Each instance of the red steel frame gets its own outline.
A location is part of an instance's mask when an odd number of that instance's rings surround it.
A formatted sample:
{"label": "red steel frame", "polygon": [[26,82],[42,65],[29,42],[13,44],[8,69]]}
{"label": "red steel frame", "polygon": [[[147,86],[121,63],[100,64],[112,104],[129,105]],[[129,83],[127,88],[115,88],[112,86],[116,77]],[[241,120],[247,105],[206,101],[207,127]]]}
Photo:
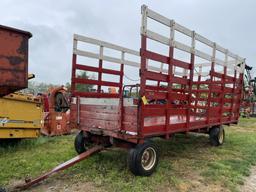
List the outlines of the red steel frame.
{"label": "red steel frame", "polygon": [[[144,121],[140,120],[141,124],[140,133],[142,136],[155,135],[166,135],[167,138],[170,133],[190,131],[194,129],[205,128],[209,128],[213,126],[233,123],[237,123],[239,116],[239,105],[240,107],[242,88],[243,77],[242,73],[237,80],[236,76],[236,72],[234,77],[227,76],[226,73],[220,74],[214,71],[214,62],[212,63],[211,72],[211,81],[207,82],[209,85],[208,96],[207,100],[209,105],[205,107],[191,106],[190,104],[192,100],[196,102],[203,100],[199,98],[191,98],[192,93],[196,93],[205,92],[205,90],[200,90],[197,86],[197,90],[192,90],[192,86],[207,83],[199,80],[196,82],[193,81],[193,72],[191,72],[189,78],[179,78],[171,75],[173,66],[176,66],[193,71],[194,67],[194,54],[191,52],[191,62],[187,63],[173,58],[173,46],[169,48],[170,52],[168,57],[147,50],[146,45],[147,37],[142,34],[141,59],[141,96],[151,97],[151,99],[167,99],[167,103],[165,106],[153,104],[154,105],[141,105],[140,116],[141,120],[149,116],[156,116],[156,117],[165,115],[167,120],[164,125],[153,126],[149,127],[144,127]],[[167,63],[169,66],[169,73],[168,75],[153,72],[149,72],[146,68],[146,59],[156,60],[155,61]],[[191,108],[198,109],[202,108],[207,110],[207,114],[206,119],[199,121],[193,121],[192,123],[190,119],[191,115]],[[169,86],[163,90],[166,92],[159,92],[157,88],[146,86],[146,80],[151,80],[167,82]],[[184,94],[175,92],[180,90],[171,89],[173,83],[188,85],[187,95],[184,98]],[[186,116],[186,122],[177,124],[169,123],[170,115],[177,115]],[[187,104],[179,107],[171,104],[173,100],[179,100],[186,101]],[[237,99],[228,99],[224,98],[225,93],[232,93],[234,94],[233,98],[237,97]],[[232,89],[224,86],[227,83],[233,83],[237,87]],[[233,116],[223,117],[223,112],[234,112]],[[214,107],[210,105],[212,101],[220,103],[220,107]],[[221,95],[220,98],[211,98],[212,93],[217,93]],[[221,77],[221,81],[213,81],[213,77]],[[224,103],[230,103],[232,107],[222,107]],[[235,101],[237,103],[235,107],[234,106]]]}
{"label": "red steel frame", "polygon": [[[107,69],[103,69],[102,66],[102,59],[99,59],[99,67],[94,67],[78,64],[77,63],[77,55],[73,54],[72,65],[72,82],[71,91],[73,96],[91,97],[104,98],[119,98],[121,95],[121,91],[123,75],[123,68],[122,66],[120,71]],[[98,78],[99,79],[95,80],[84,79],[76,77],[76,70],[81,70],[93,72],[97,72],[98,74]],[[81,84],[96,85],[98,86],[97,91],[98,92],[82,92],[76,91],[75,85],[77,84]],[[101,76],[102,78],[102,73],[115,75],[119,75],[120,77],[120,82],[118,83],[103,81],[102,82]],[[101,86],[108,86],[119,87],[119,93],[117,94],[105,93],[101,93]]]}
{"label": "red steel frame", "polygon": [[[15,187],[15,189],[25,189],[45,179],[56,172],[63,170],[79,162],[92,154],[100,151],[104,149],[104,145],[113,144],[117,146],[131,148],[131,143],[137,143],[142,142],[146,137],[162,136],[168,139],[170,134],[178,132],[199,131],[207,132],[211,127],[225,124],[238,123],[240,105],[242,100],[243,72],[245,64],[243,59],[222,48],[215,43],[211,42],[205,38],[165,17],[149,9],[145,6],[142,6],[142,16],[141,48],[140,53],[135,51],[105,42],[90,38],[77,35],[74,36],[74,48],[72,64],[72,81],[71,88],[73,99],[71,106],[71,122],[77,124],[80,129],[94,134],[91,139],[97,145],[83,153],[56,167],[50,171],[35,179],[26,181],[26,183]],[[123,78],[125,70],[124,64],[140,68],[140,84],[132,85],[130,87],[136,87],[140,86],[139,98],[130,100],[123,96],[124,89],[129,85],[123,86]],[[147,19],[148,17],[156,21],[169,27],[171,32],[170,39],[147,30]],[[211,61],[209,76],[209,80],[203,80],[203,75],[202,70],[203,64],[198,65],[200,69],[196,82],[195,79],[195,57],[198,56]],[[168,56],[149,50],[147,44],[149,39],[168,45],[169,51]],[[78,41],[89,43],[100,46],[100,52],[99,54],[78,50],[77,45]],[[182,44],[174,40],[174,33],[176,30],[191,37],[192,42],[190,47]],[[94,67],[77,63],[77,55],[98,59],[98,66]],[[196,40],[206,44],[213,49],[212,57],[195,49]],[[216,71],[216,64],[222,62],[215,58],[216,50],[220,51],[225,54],[225,61],[223,62],[224,72],[222,73]],[[190,54],[190,62],[185,62],[175,58],[174,50],[177,48]],[[98,79],[84,79],[76,75],[77,70],[94,72],[98,74]],[[96,92],[79,92],[76,88],[76,84],[87,84],[97,86]],[[104,47],[120,51],[121,53],[121,59],[105,56],[103,52]],[[148,65],[148,60],[153,60],[168,65],[168,69],[164,71],[162,67],[153,67]],[[119,88],[118,93],[103,93],[101,87],[103,86],[111,86]],[[234,71],[234,76],[230,76],[227,69],[230,68],[228,61],[228,56],[236,59],[233,67]],[[112,82],[109,80],[103,80],[103,74],[119,75],[119,82]],[[140,63],[133,62],[125,59],[125,53],[140,56]],[[119,70],[108,69],[104,67],[104,61],[112,63],[119,63]],[[175,66],[184,69],[184,73],[181,75],[175,71]],[[114,143],[109,137],[113,137],[123,141]],[[148,84],[148,80],[158,82],[155,86]],[[167,86],[161,86],[161,82],[167,83]],[[178,88],[173,85],[180,85]],[[203,90],[200,85],[204,85]],[[204,97],[200,96],[204,93]],[[204,101],[204,105],[200,104]]]}
{"label": "red steel frame", "polygon": [[[163,24],[164,23],[170,27],[171,34],[171,38],[167,41],[162,37],[151,34],[142,27],[146,32],[142,32],[141,36],[140,63],[140,95],[138,105],[131,107],[124,106],[123,87],[124,65],[129,63],[124,61],[125,49],[115,45],[84,37],[75,38],[74,45],[77,46],[77,41],[86,39],[88,43],[96,42],[100,47],[100,53],[99,55],[82,52],[78,50],[74,51],[72,69],[72,95],[76,100],[71,107],[71,121],[77,123],[80,129],[91,132],[100,132],[105,135],[132,142],[134,143],[143,142],[144,138],[155,136],[163,136],[167,139],[173,133],[180,132],[197,131],[208,132],[211,127],[226,124],[237,123],[239,116],[239,109],[242,97],[243,73],[244,60],[236,55],[236,61],[241,61],[239,75],[237,73],[237,63],[234,67],[234,76],[230,76],[227,72],[227,60],[230,55],[234,58],[233,54],[222,48],[215,43],[210,42],[196,33],[178,25],[172,20],[170,20],[142,6],[143,18],[149,17]],[[216,72],[216,63],[221,61],[212,59],[210,65],[209,80],[203,80],[200,72],[196,81],[194,80],[195,56],[207,57],[199,53],[195,48],[195,41],[198,40],[212,46],[213,52],[213,58],[215,58],[216,50],[220,50],[225,54],[224,69],[224,73]],[[174,45],[174,33],[175,29],[191,36],[191,43],[190,62],[186,62],[175,58],[174,51],[177,46]],[[169,54],[168,56],[152,51],[147,48],[148,39],[158,40],[160,43],[172,41],[169,45]],[[117,98],[119,103],[117,106],[95,105],[80,104],[82,98],[86,100],[94,98],[103,99]],[[103,56],[103,45],[112,48],[119,47],[122,54],[122,62],[112,59]],[[86,56],[93,58],[99,58],[99,65],[95,67],[77,63],[77,55]],[[147,60],[152,60],[169,65],[166,74],[161,71],[150,70],[147,64]],[[76,70],[92,71],[98,73],[98,78],[93,80],[77,78],[76,74]],[[76,89],[76,84],[84,84],[97,85],[97,92],[78,92]],[[108,61],[118,62],[120,65],[119,70],[107,69],[103,67],[104,58]],[[119,82],[103,81],[102,74],[109,74],[119,76]],[[111,86],[119,88],[118,93],[102,93],[101,86]],[[155,101],[164,100],[165,104],[154,103],[144,104],[141,99],[142,97]],[[182,68],[187,73],[180,77],[175,74],[174,67]],[[148,80],[157,82],[157,86],[147,85]],[[160,85],[160,81],[168,84],[165,87]],[[201,89],[202,85],[208,89]],[[181,85],[178,88],[173,85]],[[135,133],[130,135],[129,131]],[[180,46],[180,49],[187,50],[185,49]]]}

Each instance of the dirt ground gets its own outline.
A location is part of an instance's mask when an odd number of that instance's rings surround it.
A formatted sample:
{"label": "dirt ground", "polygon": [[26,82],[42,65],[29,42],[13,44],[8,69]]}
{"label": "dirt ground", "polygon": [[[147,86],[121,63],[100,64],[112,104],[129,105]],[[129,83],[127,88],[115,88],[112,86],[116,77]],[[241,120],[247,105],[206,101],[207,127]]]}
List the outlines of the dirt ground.
{"label": "dirt ground", "polygon": [[[79,181],[67,180],[65,177],[63,180],[58,178],[53,177],[55,178],[50,178],[38,184],[33,186],[25,191],[28,192],[82,192],[86,191],[91,192],[103,192],[106,191],[96,186],[91,182],[83,182]],[[7,187],[7,191],[15,191],[13,188],[15,185],[23,183],[23,181],[17,181],[13,182],[13,185],[8,188]]]}
{"label": "dirt ground", "polygon": [[[91,182],[81,181],[75,181],[71,179],[69,179],[63,174],[63,179],[61,179],[62,176],[61,176],[50,178],[31,188],[27,190],[24,191],[29,192],[81,192],[87,191],[90,192],[107,192],[107,190]],[[195,174],[191,175],[188,173],[187,177],[190,179],[190,183],[183,183],[179,184],[176,189],[170,185],[161,185],[157,187],[155,191],[158,192],[166,191],[167,192],[206,192],[204,191],[211,192],[227,192],[228,190],[218,185],[203,182],[203,178],[198,174],[194,173]],[[14,185],[23,182],[21,181],[16,181]]]}
{"label": "dirt ground", "polygon": [[54,182],[44,182],[43,184],[36,186],[33,188],[29,190],[26,191],[29,192],[82,192],[86,191],[91,192],[102,192],[105,190],[100,189],[90,182],[82,182],[74,183],[64,182],[60,180],[58,180]]}
{"label": "dirt ground", "polygon": [[[54,177],[43,182],[35,186],[30,189],[26,190],[28,192],[74,192],[72,191],[81,192],[87,191],[90,192],[105,192],[106,190],[102,188],[91,182],[87,182],[70,180],[64,177],[64,179],[59,179],[62,177]],[[178,189],[173,188],[167,185],[162,185],[164,186],[159,187],[157,191],[161,191],[172,192],[178,191],[185,192],[189,191],[196,192],[206,192],[204,191],[213,192],[224,192],[229,191],[221,186],[220,186],[203,182],[203,180],[200,175],[196,174],[192,176],[188,175],[189,178],[190,176],[190,182],[188,185],[184,183],[179,186]],[[251,175],[245,180],[244,185],[240,187],[239,191],[244,192],[256,192],[256,167],[254,167],[251,171]]]}
{"label": "dirt ground", "polygon": [[[107,191],[103,189],[98,187],[94,184],[90,182],[82,182],[72,183],[60,181],[53,181],[49,182],[44,182],[39,185],[35,186],[28,190],[25,191],[30,192],[78,192],[82,192],[86,191],[91,192],[103,192]],[[214,185],[210,184],[211,185],[201,183],[198,181],[193,181],[193,189],[188,189],[187,185],[180,185],[179,190],[173,188],[169,186],[163,186],[159,188],[156,192],[164,191],[169,192],[184,191],[184,192],[188,191],[195,192],[206,192],[204,191],[213,192],[226,192],[227,190],[219,186]]]}
{"label": "dirt ground", "polygon": [[251,175],[247,178],[243,186],[242,186],[240,191],[243,192],[256,192],[256,167],[254,167],[251,171]]}

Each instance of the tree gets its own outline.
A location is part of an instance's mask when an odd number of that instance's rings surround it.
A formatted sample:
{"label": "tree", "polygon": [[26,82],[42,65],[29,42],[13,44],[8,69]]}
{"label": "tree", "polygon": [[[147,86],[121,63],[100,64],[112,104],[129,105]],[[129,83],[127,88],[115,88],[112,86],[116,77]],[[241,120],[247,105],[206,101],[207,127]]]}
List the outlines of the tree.
{"label": "tree", "polygon": [[31,93],[35,95],[37,95],[39,93],[44,93],[48,92],[49,88],[55,87],[59,87],[61,85],[57,85],[45,83],[39,82],[41,83],[34,81],[29,81],[28,86],[28,88],[23,91],[26,93]]}
{"label": "tree", "polygon": [[67,89],[69,93],[71,89],[71,85],[70,82],[67,82],[65,85],[65,86]]}
{"label": "tree", "polygon": [[[94,86],[95,85],[87,84],[77,84],[76,86],[76,90],[80,92],[92,92],[92,90]],[[83,79],[88,79],[91,77],[84,71],[80,73],[77,77]],[[93,78],[92,76],[91,79]]]}

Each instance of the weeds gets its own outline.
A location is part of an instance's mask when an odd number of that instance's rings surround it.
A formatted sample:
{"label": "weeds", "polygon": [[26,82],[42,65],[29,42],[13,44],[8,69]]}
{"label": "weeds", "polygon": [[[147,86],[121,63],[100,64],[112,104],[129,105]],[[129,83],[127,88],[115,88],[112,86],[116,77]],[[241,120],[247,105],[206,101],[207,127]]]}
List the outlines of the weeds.
{"label": "weeds", "polygon": [[[227,190],[236,191],[238,186],[243,183],[245,177],[249,175],[251,166],[256,165],[256,119],[242,119],[239,125],[231,127],[226,127],[226,141],[224,145],[219,147],[214,147],[210,146],[207,135],[202,135],[190,134],[186,136],[178,133],[173,140],[168,140],[154,139],[159,147],[161,152],[159,165],[156,173],[149,177],[136,177],[129,172],[126,165],[126,151],[119,149],[104,151],[89,158],[57,175],[52,178],[56,180],[61,180],[69,182],[84,182],[89,181],[93,183],[97,188],[109,191],[187,191],[195,191],[207,189],[212,186]],[[23,140],[17,146],[4,148],[0,146],[0,185],[5,185],[12,184],[14,181],[22,179],[26,176],[34,177],[52,168],[58,164],[67,160],[76,155],[73,146],[74,135],[69,136],[55,137],[50,138],[46,137],[41,137],[34,140]]]}

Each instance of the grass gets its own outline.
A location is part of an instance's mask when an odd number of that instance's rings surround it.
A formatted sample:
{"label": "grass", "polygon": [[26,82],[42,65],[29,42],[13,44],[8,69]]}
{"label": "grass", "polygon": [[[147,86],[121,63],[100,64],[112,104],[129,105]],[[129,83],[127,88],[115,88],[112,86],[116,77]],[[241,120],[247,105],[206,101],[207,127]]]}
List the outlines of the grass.
{"label": "grass", "polygon": [[[243,184],[244,178],[249,175],[251,166],[256,165],[256,119],[241,119],[239,125],[230,127],[226,127],[226,141],[224,145],[219,147],[214,147],[210,146],[207,136],[194,134],[184,135],[177,135],[171,140],[164,140],[156,139],[155,141],[159,146],[161,153],[159,165],[157,171],[150,177],[136,177],[131,174],[127,168],[126,161],[126,151],[115,149],[99,153],[59,174],[53,176],[54,181],[60,180],[69,184],[89,181],[98,189],[104,191],[218,191],[222,190],[227,191],[238,191],[239,185]],[[24,140],[17,147],[0,148],[0,185],[10,185],[14,182],[22,179],[26,176],[34,177],[64,161],[76,155],[73,146],[74,135],[58,137],[51,138],[41,137],[35,140]]]}

